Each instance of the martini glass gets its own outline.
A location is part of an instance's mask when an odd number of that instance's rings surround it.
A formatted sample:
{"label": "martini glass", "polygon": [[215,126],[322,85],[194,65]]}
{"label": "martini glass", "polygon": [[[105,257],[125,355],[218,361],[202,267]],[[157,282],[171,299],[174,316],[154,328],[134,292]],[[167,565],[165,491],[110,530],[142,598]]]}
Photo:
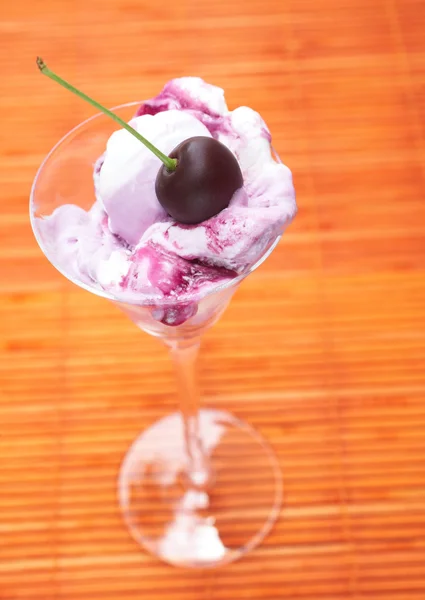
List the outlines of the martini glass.
{"label": "martini glass", "polygon": [[[40,167],[32,187],[30,202],[30,218],[35,237],[48,260],[69,280],[88,291],[111,301],[126,313],[139,328],[161,340],[168,349],[175,368],[178,384],[179,410],[155,422],[134,441],[123,460],[118,479],[118,498],[124,520],[133,538],[150,553],[173,565],[188,567],[212,567],[228,563],[242,556],[259,544],[272,527],[279,513],[282,496],[281,474],[275,455],[267,443],[255,429],[227,411],[201,408],[196,383],[196,362],[202,334],[219,319],[242,280],[259,266],[278,244],[279,237],[264,246],[262,255],[247,273],[216,287],[200,301],[184,323],[175,327],[164,324],[166,311],[182,313],[186,308],[177,302],[150,306],[122,302],[96,285],[78,280],[61,265],[49,241],[44,238],[39,222],[63,204],[73,204],[88,210],[94,201],[93,167],[117,125],[102,114],[97,114],[70,131],[50,152]],[[113,110],[126,121],[131,120],[140,102],[120,106]]]}

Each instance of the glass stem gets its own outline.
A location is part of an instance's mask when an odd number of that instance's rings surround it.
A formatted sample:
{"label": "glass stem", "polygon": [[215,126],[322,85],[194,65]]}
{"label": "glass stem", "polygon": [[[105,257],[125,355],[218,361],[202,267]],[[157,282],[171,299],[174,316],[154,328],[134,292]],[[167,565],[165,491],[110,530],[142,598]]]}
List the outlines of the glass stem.
{"label": "glass stem", "polygon": [[199,427],[199,393],[197,385],[196,366],[200,345],[200,337],[188,340],[174,340],[167,343],[177,376],[180,400],[180,406],[183,422],[184,434],[188,459],[188,468],[187,475],[191,485],[201,489],[206,487],[210,476],[208,462],[202,443]]}

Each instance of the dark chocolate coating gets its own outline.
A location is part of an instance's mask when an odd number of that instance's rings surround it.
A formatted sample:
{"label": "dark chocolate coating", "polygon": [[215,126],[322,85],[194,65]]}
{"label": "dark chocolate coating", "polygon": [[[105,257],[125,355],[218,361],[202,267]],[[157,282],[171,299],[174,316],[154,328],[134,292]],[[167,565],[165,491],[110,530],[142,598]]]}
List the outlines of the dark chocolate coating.
{"label": "dark chocolate coating", "polygon": [[196,224],[206,220],[216,215],[228,206],[235,191],[243,186],[243,176],[237,160],[231,151],[224,145],[213,138],[200,136],[187,139],[178,145],[170,154],[170,158],[176,158],[178,162],[175,171],[169,171],[164,164],[160,169],[156,179],[155,190],[160,203],[172,218],[179,222],[186,224]]}

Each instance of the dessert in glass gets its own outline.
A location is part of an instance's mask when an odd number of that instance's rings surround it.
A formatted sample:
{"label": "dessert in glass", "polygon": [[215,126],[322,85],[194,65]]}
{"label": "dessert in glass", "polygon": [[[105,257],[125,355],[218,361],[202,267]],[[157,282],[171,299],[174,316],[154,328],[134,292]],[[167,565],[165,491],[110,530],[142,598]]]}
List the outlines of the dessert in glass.
{"label": "dessert in glass", "polygon": [[218,320],[241,282],[266,259],[297,212],[291,173],[272,150],[270,133],[259,114],[244,106],[229,112],[221,89],[192,76],[173,80],[152,100],[118,106],[112,113],[73,88],[39,61],[42,72],[103,110],[73,129],[51,150],[38,171],[31,191],[30,214],[34,234],[47,259],[73,283],[116,304],[139,328],[161,340],[168,349],[176,370],[180,409],[152,424],[136,438],[123,460],[118,479],[118,498],[126,525],[136,541],[154,555],[171,564],[189,567],[212,567],[231,562],[259,544],[275,522],[281,506],[282,484],[279,466],[271,448],[255,429],[227,411],[199,407],[195,367],[202,334]]}

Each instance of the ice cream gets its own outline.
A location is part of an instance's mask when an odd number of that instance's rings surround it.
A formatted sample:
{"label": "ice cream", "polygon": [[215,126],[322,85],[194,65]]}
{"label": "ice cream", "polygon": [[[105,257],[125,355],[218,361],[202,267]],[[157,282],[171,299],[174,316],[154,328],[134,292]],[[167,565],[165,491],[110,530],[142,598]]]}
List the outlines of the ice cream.
{"label": "ice cream", "polygon": [[210,219],[195,225],[184,225],[173,220],[159,202],[155,192],[155,181],[162,162],[125,129],[114,131],[94,169],[94,204],[88,212],[74,205],[62,205],[49,216],[38,219],[38,227],[41,238],[58,266],[73,278],[103,290],[122,302],[155,307],[160,320],[169,325],[179,325],[196,313],[197,303],[217,286],[247,271],[291,221],[296,213],[295,195],[289,168],[273,159],[271,151],[269,130],[259,114],[247,107],[228,110],[222,90],[193,76],[170,81],[158,96],[144,103],[130,123],[140,133],[167,155],[182,141],[195,136],[213,137],[228,147],[237,158],[243,177],[243,186],[235,192],[228,207]]}

